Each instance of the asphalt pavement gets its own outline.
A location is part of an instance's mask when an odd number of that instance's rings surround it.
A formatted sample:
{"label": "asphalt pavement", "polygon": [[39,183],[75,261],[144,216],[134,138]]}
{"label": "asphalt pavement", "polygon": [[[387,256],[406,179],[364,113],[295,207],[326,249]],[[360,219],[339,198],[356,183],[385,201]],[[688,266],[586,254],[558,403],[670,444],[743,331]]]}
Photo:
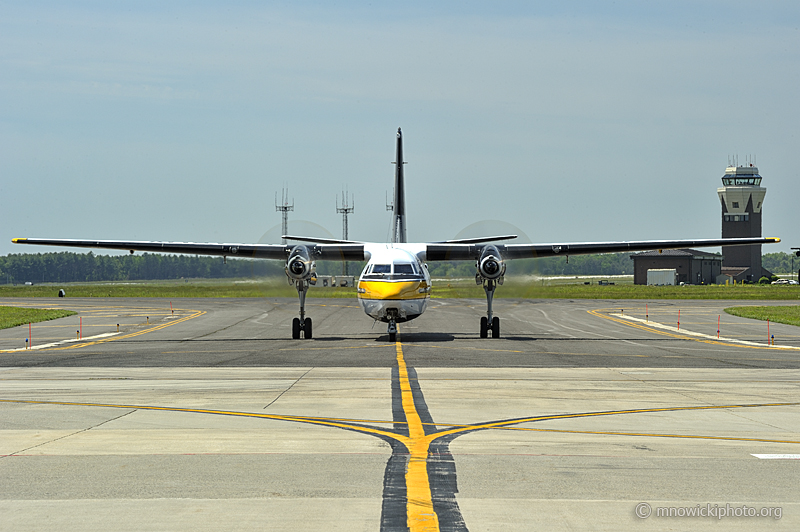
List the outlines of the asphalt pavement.
{"label": "asphalt pavement", "polygon": [[0,530],[515,530],[796,530],[800,525],[800,371],[800,328],[732,317],[721,310],[728,306],[786,302],[495,300],[495,313],[501,318],[501,339],[479,339],[478,327],[484,300],[433,300],[423,317],[399,326],[398,343],[389,343],[385,324],[371,322],[351,299],[309,299],[307,311],[314,324],[314,340],[291,340],[291,323],[298,306],[293,299],[6,299],[0,305],[70,308],[76,316],[0,331]]}

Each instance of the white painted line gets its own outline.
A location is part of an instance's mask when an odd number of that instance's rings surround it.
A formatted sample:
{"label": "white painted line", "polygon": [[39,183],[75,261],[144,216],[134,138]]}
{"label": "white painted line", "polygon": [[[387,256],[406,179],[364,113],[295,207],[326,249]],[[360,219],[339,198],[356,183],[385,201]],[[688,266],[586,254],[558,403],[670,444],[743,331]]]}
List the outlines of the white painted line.
{"label": "white painted line", "polygon": [[800,460],[800,454],[751,454],[751,455],[760,459],[773,459],[794,460]]}
{"label": "white painted line", "polygon": [[85,337],[81,339],[69,339],[51,343],[36,345],[30,348],[21,348],[6,350],[2,350],[2,352],[12,352],[36,350],[59,346],[64,344],[80,342],[113,336],[121,333],[114,332],[110,333],[105,333],[89,337]]}
{"label": "white painted line", "polygon": [[666,325],[656,322],[621,314],[608,314],[611,316],[622,319],[645,324],[651,327],[673,332],[679,334],[723,342],[736,343],[744,345],[790,350],[800,350],[800,347],[780,345],[772,345],[755,342],[726,338],[722,336],[718,338],[714,335],[710,335],[689,331],[683,328],[679,329],[676,327]]}

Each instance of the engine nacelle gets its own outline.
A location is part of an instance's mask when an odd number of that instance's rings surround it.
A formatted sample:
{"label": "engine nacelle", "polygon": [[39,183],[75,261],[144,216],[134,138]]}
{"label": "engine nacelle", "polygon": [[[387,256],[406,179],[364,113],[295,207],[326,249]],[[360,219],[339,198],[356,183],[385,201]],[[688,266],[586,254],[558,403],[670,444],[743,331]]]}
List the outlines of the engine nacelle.
{"label": "engine nacelle", "polygon": [[495,246],[487,246],[483,251],[477,265],[478,274],[482,279],[491,280],[495,280],[500,278],[505,274],[506,266],[498,250]]}
{"label": "engine nacelle", "polygon": [[311,259],[307,246],[299,245],[293,248],[285,266],[285,272],[289,278],[296,281],[309,280],[315,277],[315,262]]}

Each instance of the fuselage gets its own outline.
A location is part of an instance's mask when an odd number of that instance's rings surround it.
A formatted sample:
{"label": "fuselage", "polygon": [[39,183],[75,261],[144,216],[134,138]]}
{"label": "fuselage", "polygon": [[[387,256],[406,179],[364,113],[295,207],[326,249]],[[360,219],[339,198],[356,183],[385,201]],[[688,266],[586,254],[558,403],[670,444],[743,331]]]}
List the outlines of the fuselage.
{"label": "fuselage", "polygon": [[398,322],[409,321],[421,315],[426,308],[430,297],[431,281],[427,268],[415,253],[401,245],[385,244],[370,249],[370,258],[360,276],[357,289],[359,304],[367,315],[379,321],[389,322],[392,316]]}

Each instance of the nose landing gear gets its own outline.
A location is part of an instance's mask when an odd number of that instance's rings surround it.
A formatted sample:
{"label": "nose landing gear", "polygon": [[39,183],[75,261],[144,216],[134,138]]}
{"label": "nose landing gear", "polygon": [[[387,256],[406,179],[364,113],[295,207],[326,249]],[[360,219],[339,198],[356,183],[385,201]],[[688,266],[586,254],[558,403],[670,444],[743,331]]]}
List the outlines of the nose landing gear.
{"label": "nose landing gear", "polygon": [[388,327],[387,333],[388,331],[389,342],[396,342],[397,334],[397,324],[396,322],[398,313],[396,309],[387,309]]}

